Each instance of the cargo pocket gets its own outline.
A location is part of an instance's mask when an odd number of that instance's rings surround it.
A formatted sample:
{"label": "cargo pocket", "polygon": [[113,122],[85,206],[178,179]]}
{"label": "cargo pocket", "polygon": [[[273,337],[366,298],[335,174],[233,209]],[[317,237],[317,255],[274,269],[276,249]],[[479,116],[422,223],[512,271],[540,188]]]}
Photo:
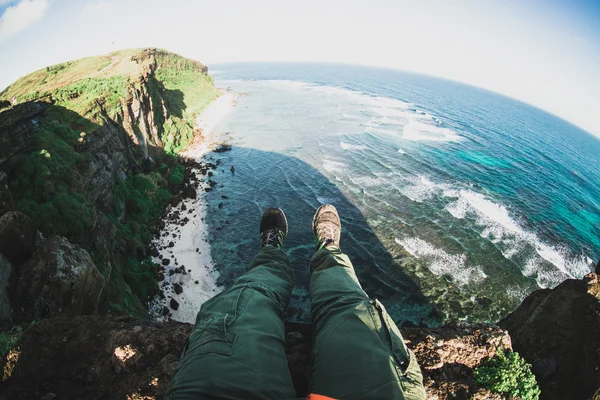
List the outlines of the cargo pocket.
{"label": "cargo pocket", "polygon": [[227,322],[229,318],[229,314],[214,314],[209,317],[200,321],[200,325],[196,327],[190,335],[186,344],[186,349],[184,349],[186,356],[190,356],[213,353],[217,354],[228,355],[232,354],[236,339],[236,335],[227,331]]}
{"label": "cargo pocket", "polygon": [[413,352],[408,349],[405,344],[401,334],[396,325],[391,319],[382,303],[377,300],[372,300],[371,302],[376,310],[378,315],[372,315],[380,337],[393,354],[397,363],[396,370],[405,395],[407,399],[425,399],[425,393],[421,371]]}
{"label": "cargo pocket", "polygon": [[231,326],[243,312],[256,290],[248,285],[244,285],[240,287],[234,287],[212,299],[204,305],[198,318],[194,330],[190,335],[184,351],[192,356],[200,354],[212,354],[232,355],[236,340],[236,334],[230,331]]}

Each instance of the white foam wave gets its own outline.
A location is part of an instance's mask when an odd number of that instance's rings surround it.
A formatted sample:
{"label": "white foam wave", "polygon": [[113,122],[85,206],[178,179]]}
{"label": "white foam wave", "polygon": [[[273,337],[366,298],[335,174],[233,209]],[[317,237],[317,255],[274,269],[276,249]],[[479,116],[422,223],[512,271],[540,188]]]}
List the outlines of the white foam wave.
{"label": "white foam wave", "polygon": [[347,169],[347,165],[342,162],[331,160],[325,159],[322,164],[323,168],[329,172],[331,173],[338,172],[343,172]]}
{"label": "white foam wave", "polygon": [[398,148],[397,153],[402,154],[406,154],[406,151],[402,150],[404,149],[399,149]]}
{"label": "white foam wave", "polygon": [[340,146],[345,150],[358,150],[360,151],[369,149],[367,148],[369,147],[362,145],[355,145],[343,142],[342,140],[340,143]]}
{"label": "white foam wave", "polygon": [[418,121],[412,120],[403,128],[402,138],[406,140],[419,141],[453,142],[460,141],[460,136],[454,131],[448,128],[442,128],[438,126],[428,124]]}
{"label": "white foam wave", "polygon": [[317,201],[321,204],[336,204],[340,199],[336,197],[325,197],[317,196]]}
{"label": "white foam wave", "polygon": [[[549,245],[543,242],[536,234],[525,229],[513,218],[505,206],[495,203],[484,195],[470,190],[450,191],[443,192],[444,197],[458,197],[458,199],[448,204],[445,209],[457,219],[464,219],[468,215],[475,216],[476,224],[482,227],[481,236],[501,245],[503,255],[510,259],[524,255],[528,247],[535,249],[535,254],[530,256],[522,272],[527,276],[535,277],[540,287],[552,287],[567,278],[580,278],[589,271],[589,262],[585,256],[573,257],[566,249]],[[551,269],[544,265],[544,261],[553,265],[557,268]]]}
{"label": "white foam wave", "polygon": [[370,176],[353,176],[350,180],[356,185],[362,188],[369,187],[377,187],[389,184],[388,180],[384,178],[375,176],[376,177]]}
{"label": "white foam wave", "polygon": [[450,186],[447,185],[434,183],[431,180],[424,176],[416,176],[418,177],[409,178],[413,180],[412,184],[407,185],[401,188],[400,191],[401,193],[413,201],[420,203],[432,197],[434,194],[443,192],[445,190]]}
{"label": "white foam wave", "polygon": [[484,280],[487,276],[479,266],[466,265],[467,258],[465,254],[458,254],[456,255],[450,254],[441,249],[437,248],[425,241],[415,237],[402,238],[404,239],[395,238],[396,242],[404,247],[406,251],[415,257],[423,260],[428,268],[433,274],[448,277],[456,283],[464,286],[470,284],[479,283]]}

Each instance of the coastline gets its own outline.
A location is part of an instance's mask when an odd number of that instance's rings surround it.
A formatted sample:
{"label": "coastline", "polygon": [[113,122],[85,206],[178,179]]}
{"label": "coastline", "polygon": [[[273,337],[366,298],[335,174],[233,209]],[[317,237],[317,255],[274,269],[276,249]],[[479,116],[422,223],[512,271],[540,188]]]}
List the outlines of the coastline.
{"label": "coastline", "polygon": [[172,320],[183,322],[194,323],[201,305],[222,290],[215,284],[219,274],[215,271],[207,236],[207,225],[205,221],[207,206],[203,196],[211,184],[207,176],[207,171],[216,167],[209,163],[201,162],[202,158],[217,146],[214,130],[218,124],[236,105],[237,93],[225,92],[211,103],[196,119],[195,127],[203,131],[201,137],[197,138],[179,155],[189,159],[194,166],[188,174],[195,190],[195,196],[183,195],[181,201],[169,205],[163,218],[164,226],[152,243],[158,251],[158,257],[154,257],[154,261],[160,265],[164,279],[158,283],[163,295],[152,302],[150,308],[157,320]]}

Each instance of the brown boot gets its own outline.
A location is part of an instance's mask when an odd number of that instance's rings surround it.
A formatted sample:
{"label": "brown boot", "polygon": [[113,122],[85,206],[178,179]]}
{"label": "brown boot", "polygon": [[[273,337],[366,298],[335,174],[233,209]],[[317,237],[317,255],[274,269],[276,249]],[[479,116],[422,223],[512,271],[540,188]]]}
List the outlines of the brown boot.
{"label": "brown boot", "polygon": [[341,223],[337,210],[332,204],[324,204],[316,212],[312,224],[312,228],[317,240],[317,249],[319,250],[325,247],[333,247],[338,248],[340,247]]}

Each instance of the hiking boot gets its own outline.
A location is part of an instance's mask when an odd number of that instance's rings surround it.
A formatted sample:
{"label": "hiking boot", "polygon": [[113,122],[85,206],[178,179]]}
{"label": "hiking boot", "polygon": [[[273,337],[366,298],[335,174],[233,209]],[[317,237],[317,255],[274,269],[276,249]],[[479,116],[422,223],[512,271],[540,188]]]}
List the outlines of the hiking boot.
{"label": "hiking boot", "polygon": [[340,244],[341,226],[341,222],[336,208],[330,204],[323,205],[317,210],[313,219],[312,228],[317,240],[317,251],[325,247],[334,247],[339,248]]}
{"label": "hiking boot", "polygon": [[261,220],[260,229],[260,236],[261,240],[260,244],[261,248],[268,246],[276,247],[282,249],[283,247],[283,240],[288,232],[288,226],[286,217],[283,211],[279,208],[268,208],[264,213]]}

